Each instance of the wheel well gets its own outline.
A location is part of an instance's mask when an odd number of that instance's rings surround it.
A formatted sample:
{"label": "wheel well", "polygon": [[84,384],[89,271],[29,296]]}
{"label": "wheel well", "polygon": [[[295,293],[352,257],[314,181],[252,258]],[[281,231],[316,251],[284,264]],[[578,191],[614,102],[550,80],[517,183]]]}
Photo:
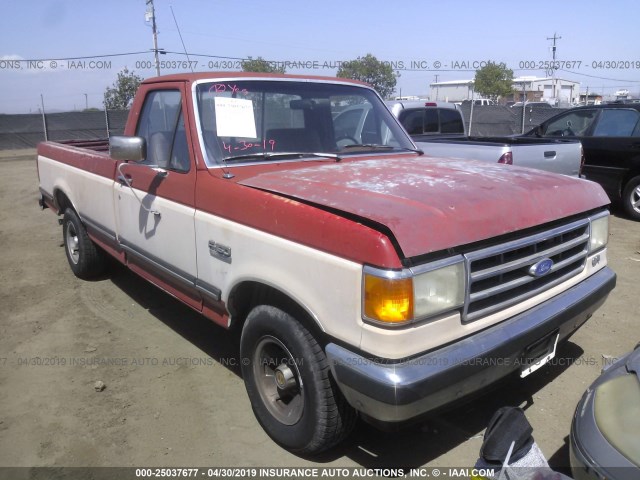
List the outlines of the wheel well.
{"label": "wheel well", "polygon": [[252,309],[259,305],[270,305],[278,308],[288,313],[299,322],[314,335],[316,341],[324,346],[324,339],[326,335],[322,330],[317,322],[308,311],[297,302],[276,288],[254,281],[247,281],[235,286],[229,298],[228,307],[232,315],[232,323],[231,328],[240,330]]}
{"label": "wheel well", "polygon": [[58,214],[62,214],[68,208],[75,210],[72,203],[66,195],[62,190],[57,189],[54,193],[55,204],[56,204],[58,210]]}
{"label": "wheel well", "polygon": [[640,176],[640,172],[636,171],[629,171],[622,180],[620,187],[620,195],[622,195],[629,181],[638,176]]}

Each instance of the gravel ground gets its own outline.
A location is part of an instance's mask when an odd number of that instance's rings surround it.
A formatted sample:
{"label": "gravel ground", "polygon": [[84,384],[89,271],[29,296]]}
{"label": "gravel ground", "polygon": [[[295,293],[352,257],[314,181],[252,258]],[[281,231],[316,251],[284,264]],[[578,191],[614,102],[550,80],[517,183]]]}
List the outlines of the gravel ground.
{"label": "gravel ground", "polygon": [[[62,245],[61,229],[51,211],[41,212],[37,206],[38,186],[33,150],[0,153],[0,300],[3,314],[0,323],[0,466],[268,466],[457,467],[472,466],[477,457],[484,429],[493,412],[502,405],[524,405],[539,447],[557,469],[568,466],[567,439],[575,406],[587,386],[597,377],[605,359],[630,351],[639,340],[637,316],[633,301],[640,276],[640,224],[629,220],[614,209],[609,247],[609,263],[618,275],[618,285],[603,307],[558,352],[558,360],[520,382],[509,381],[480,398],[400,432],[383,433],[361,422],[347,443],[315,459],[301,458],[280,448],[268,438],[254,419],[237,366],[236,338],[121,267],[113,266],[106,277],[89,282],[76,279],[69,270]],[[104,382],[105,389],[96,388],[96,382]]]}

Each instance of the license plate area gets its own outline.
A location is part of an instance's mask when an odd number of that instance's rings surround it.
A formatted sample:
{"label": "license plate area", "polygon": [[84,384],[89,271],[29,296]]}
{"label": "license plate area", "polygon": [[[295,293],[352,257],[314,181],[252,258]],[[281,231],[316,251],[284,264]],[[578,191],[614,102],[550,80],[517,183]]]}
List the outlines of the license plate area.
{"label": "license plate area", "polygon": [[556,330],[525,348],[521,360],[523,367],[520,374],[521,379],[525,377],[542,367],[555,357],[559,334]]}

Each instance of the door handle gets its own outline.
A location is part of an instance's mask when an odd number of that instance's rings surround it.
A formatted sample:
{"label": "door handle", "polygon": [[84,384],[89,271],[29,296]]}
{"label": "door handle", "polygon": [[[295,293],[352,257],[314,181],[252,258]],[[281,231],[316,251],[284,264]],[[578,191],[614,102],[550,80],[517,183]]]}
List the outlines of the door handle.
{"label": "door handle", "polygon": [[544,153],[544,157],[547,158],[554,158],[556,155],[556,151],[545,151]]}

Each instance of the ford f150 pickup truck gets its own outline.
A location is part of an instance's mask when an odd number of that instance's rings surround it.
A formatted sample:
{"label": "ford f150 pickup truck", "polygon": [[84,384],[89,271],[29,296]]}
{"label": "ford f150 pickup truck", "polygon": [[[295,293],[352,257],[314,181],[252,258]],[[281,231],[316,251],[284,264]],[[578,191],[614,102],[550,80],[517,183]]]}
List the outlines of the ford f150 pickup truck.
{"label": "ford f150 pickup truck", "polygon": [[[37,150],[41,205],[60,215],[66,256],[74,274],[85,279],[102,272],[106,254],[224,328],[239,328],[242,374],[256,418],[274,441],[295,452],[316,453],[341,441],[353,426],[357,413],[372,422],[397,423],[416,418],[478,390],[513,372],[525,377],[552,358],[557,348],[594,313],[614,287],[616,276],[607,265],[608,199],[598,184],[579,179],[502,165],[424,157],[374,90],[362,83],[332,78],[240,73],[201,73],[164,76],[144,81],[134,99],[124,136],[112,136],[108,142],[43,142]],[[370,106],[374,125],[363,140],[345,136],[334,127],[337,109],[362,104]]]}
{"label": "ford f150 pickup truck", "polygon": [[[534,138],[465,136],[464,120],[461,113],[454,104],[445,102],[415,101],[388,101],[387,106],[405,128],[417,146],[430,156],[469,159],[493,163],[499,163],[539,169],[572,176],[579,176],[584,158],[581,143],[574,139],[542,139]],[[370,107],[364,103],[347,107],[338,114],[335,120],[336,129],[345,135],[354,138],[360,142],[364,142],[374,126],[370,117]]]}

